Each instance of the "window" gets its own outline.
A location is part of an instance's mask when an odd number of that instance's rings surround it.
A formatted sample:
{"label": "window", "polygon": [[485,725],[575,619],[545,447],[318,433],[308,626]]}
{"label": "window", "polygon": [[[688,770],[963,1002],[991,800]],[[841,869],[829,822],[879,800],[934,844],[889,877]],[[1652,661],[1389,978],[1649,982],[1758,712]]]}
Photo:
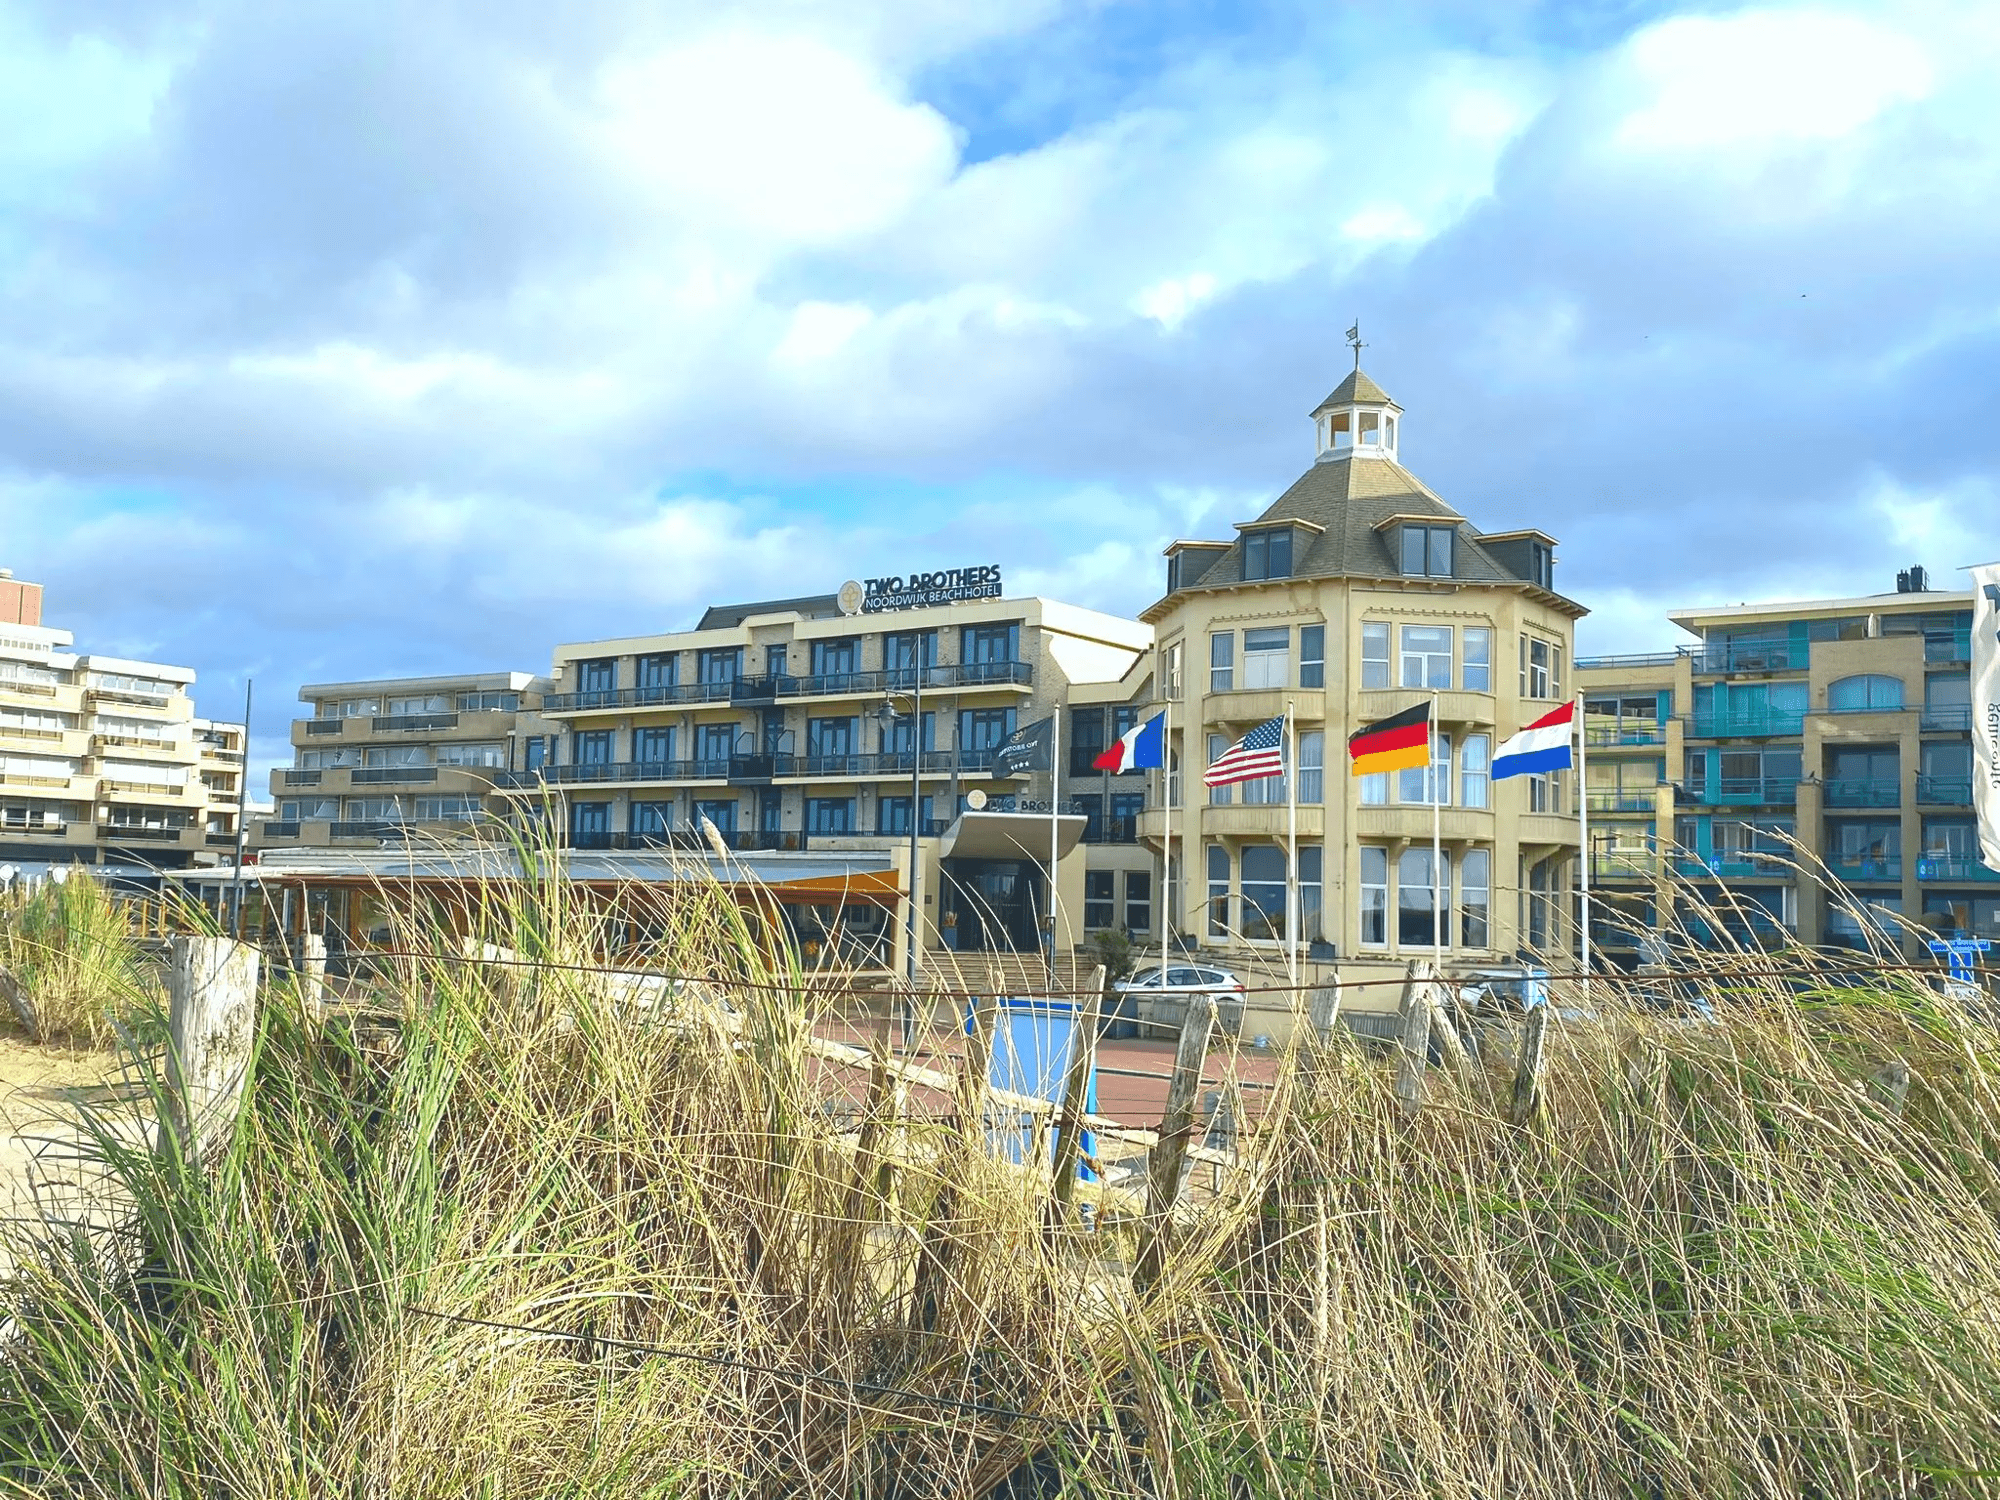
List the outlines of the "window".
{"label": "window", "polygon": [[994,750],[1016,731],[1016,709],[992,709],[961,710],[959,721],[959,746],[961,751],[978,752]]}
{"label": "window", "polygon": [[549,762],[549,737],[537,735],[528,737],[524,742],[524,753],[523,764],[525,769],[532,770],[538,769]]}
{"label": "window", "polygon": [[1105,870],[1086,870],[1084,880],[1084,925],[1087,930],[1102,930],[1110,928],[1115,924],[1115,871]]}
{"label": "window", "polygon": [[1387,773],[1373,773],[1359,778],[1360,784],[1358,794],[1359,804],[1363,806],[1384,806],[1388,804],[1388,784],[1389,778]]}
{"label": "window", "polygon": [[452,700],[448,694],[438,693],[392,697],[386,700],[387,715],[396,716],[451,712]]}
{"label": "window", "polygon": [[809,718],[807,726],[807,755],[821,762],[822,769],[834,770],[847,767],[825,765],[827,761],[841,761],[857,753],[857,721],[851,717]]}
{"label": "window", "polygon": [[[1227,752],[1232,742],[1227,735],[1210,733],[1207,737],[1207,766],[1212,766]],[[1234,786],[1229,784],[1207,787],[1209,804],[1213,806],[1228,806],[1234,801]]]}
{"label": "window", "polygon": [[1293,531],[1290,527],[1245,533],[1243,545],[1244,570],[1242,575],[1246,581],[1288,578],[1292,572]]}
{"label": "window", "polygon": [[1358,414],[1358,442],[1362,447],[1379,447],[1381,443],[1381,413],[1365,411]]}
{"label": "window", "polygon": [[1290,629],[1281,627],[1247,630],[1243,632],[1244,648],[1244,688],[1252,690],[1284,689],[1290,685],[1289,659]]}
{"label": "window", "polygon": [[937,666],[938,634],[935,630],[888,633],[883,638],[884,666],[892,675],[889,686],[912,687],[918,667],[928,669]]}
{"label": "window", "polygon": [[1490,875],[1491,854],[1486,849],[1469,849],[1464,854],[1461,866],[1459,884],[1459,926],[1461,947],[1482,948],[1489,946]]}
{"label": "window", "polygon": [[811,643],[811,671],[814,676],[843,676],[853,674],[857,669],[858,641],[852,637],[832,640],[819,640]]}
{"label": "window", "polygon": [[577,664],[578,692],[589,694],[600,694],[614,692],[616,685],[616,658],[602,658],[600,659],[580,660]]}
{"label": "window", "polygon": [[340,717],[355,717],[372,716],[380,711],[380,700],[371,698],[341,700],[338,709]]}
{"label": "window", "polygon": [[1901,679],[1883,675],[1866,674],[1848,677],[1834,682],[1828,687],[1828,705],[1831,712],[1852,712],[1897,710],[1902,708],[1904,687]]}
{"label": "window", "polygon": [[633,730],[632,759],[637,762],[656,764],[670,762],[674,757],[674,728],[670,726],[643,726]]}
{"label": "window", "polygon": [[713,648],[700,651],[698,655],[699,683],[709,686],[726,686],[734,683],[741,675],[742,647]]}
{"label": "window", "polygon": [[[882,749],[886,752],[906,756],[917,750],[917,726],[906,711],[901,714],[884,729]],[[922,716],[921,735],[921,749],[929,753],[936,748],[935,733],[936,714],[927,710]],[[910,769],[905,761],[900,769]]]}
{"label": "window", "polygon": [[731,799],[696,801],[693,806],[694,824],[698,829],[704,819],[720,833],[727,835],[736,832],[738,821],[738,801]]}
{"label": "window", "polygon": [[322,820],[335,821],[340,817],[338,800],[333,798],[306,798],[297,800],[288,800],[283,803],[283,820],[288,821]]}
{"label": "window", "polygon": [[1124,879],[1124,893],[1125,899],[1124,926],[1129,933],[1139,936],[1148,933],[1152,928],[1151,905],[1152,901],[1151,876],[1149,871],[1136,870],[1126,872]]}
{"label": "window", "polygon": [[1901,829],[1899,820],[1844,820],[1828,820],[1829,859],[1838,874],[1854,878],[1900,878]]}
{"label": "window", "polygon": [[1284,850],[1277,845],[1248,845],[1241,850],[1241,923],[1244,937],[1254,941],[1280,941],[1286,937],[1286,904],[1287,862]]}
{"label": "window", "polygon": [[629,813],[629,831],[636,835],[663,835],[671,830],[673,818],[673,802],[665,800],[648,800],[631,802]]}
{"label": "window", "polygon": [[854,828],[854,798],[806,798],[806,832],[830,835],[852,834]]}
{"label": "window", "polygon": [[1208,919],[1207,931],[1210,937],[1225,938],[1229,936],[1229,904],[1230,862],[1227,850],[1222,845],[1208,844],[1205,851],[1206,867]]}
{"label": "window", "polygon": [[1323,688],[1325,682],[1324,653],[1325,625],[1302,625],[1299,634],[1299,684],[1301,688]]}
{"label": "window", "polygon": [[408,746],[382,746],[365,748],[363,765],[372,768],[413,768],[431,765],[429,747],[412,745]]}
{"label": "window", "polygon": [[300,750],[297,757],[299,769],[336,769],[357,766],[363,763],[359,747]]}
{"label": "window", "polygon": [[1520,692],[1523,697],[1547,700],[1561,697],[1561,647],[1542,639],[1524,634],[1520,638]]}
{"label": "window", "polygon": [[348,798],[343,807],[344,821],[355,822],[371,822],[376,821],[403,822],[404,810],[402,800],[396,796],[380,797]]}
{"label": "window", "polygon": [[478,820],[481,810],[478,797],[470,795],[433,795],[416,797],[413,815],[418,822],[469,822]]}
{"label": "window", "polygon": [[1167,647],[1166,656],[1166,694],[1168,698],[1178,701],[1183,697],[1182,643],[1177,641]]}
{"label": "window", "polygon": [[1878,948],[1894,951],[1903,932],[1898,918],[1902,910],[1901,897],[1872,893],[1859,901],[1860,917],[1846,904],[1829,899],[1826,917],[1825,936],[1828,944],[1863,950]]}
{"label": "window", "polygon": [[698,769],[700,774],[726,774],[727,764],[734,752],[738,727],[732,723],[695,725],[696,745],[696,759],[703,763]]}
{"label": "window", "polygon": [[1430,804],[1434,799],[1442,805],[1451,805],[1451,776],[1452,742],[1448,735],[1435,734],[1433,738],[1431,765],[1427,768],[1409,768],[1397,772],[1397,801],[1406,804]]}
{"label": "window", "polygon": [[518,711],[520,706],[520,694],[516,692],[491,691],[485,692],[462,693],[457,695],[456,704],[459,712],[497,711],[508,712]]}
{"label": "window", "polygon": [[1954,892],[1926,892],[1924,900],[1924,909],[1927,916],[1934,915],[1947,919],[1942,923],[1945,935],[1985,938],[2000,943],[2000,897],[1986,897]]}
{"label": "window", "polygon": [[1018,648],[1019,621],[961,627],[961,660],[968,664],[994,664],[1013,663],[1019,661]]}
{"label": "window", "polygon": [[1093,762],[1106,749],[1105,712],[1102,707],[1091,706],[1071,709],[1068,739],[1070,759],[1069,772],[1073,777],[1101,774],[1094,769]]}
{"label": "window", "polygon": [[1452,685],[1452,665],[1453,629],[1449,627],[1404,625],[1401,630],[1400,685],[1405,688],[1449,690]]}
{"label": "window", "polygon": [[1531,541],[1529,546],[1530,558],[1530,581],[1541,588],[1553,592],[1553,549],[1546,543]]}
{"label": "window", "polygon": [[1319,845],[1300,845],[1298,852],[1298,896],[1301,941],[1316,942],[1323,938],[1323,848]]}
{"label": "window", "polygon": [[1344,449],[1352,446],[1353,436],[1351,413],[1344,411],[1328,415],[1328,446],[1335,449]]}
{"label": "window", "polygon": [[1086,820],[1081,840],[1086,843],[1098,843],[1103,841],[1104,798],[1102,794],[1087,794],[1069,798],[1067,810],[1070,814],[1083,816]]}
{"label": "window", "polygon": [[1979,857],[1976,823],[1974,819],[1950,817],[1925,817],[1922,823],[1923,855],[1927,859],[1975,862]]}
{"label": "window", "polygon": [[500,768],[505,764],[505,748],[500,742],[459,742],[436,746],[436,761],[438,765],[465,767]]}
{"label": "window", "polygon": [[1377,846],[1361,846],[1359,850],[1359,943],[1368,946],[1384,946],[1387,942],[1387,908],[1388,902],[1387,849]]}
{"label": "window", "polygon": [[765,674],[773,679],[788,676],[789,648],[783,644],[772,644],[765,647]]}
{"label": "window", "polygon": [[1234,690],[1234,650],[1235,638],[1233,632],[1218,632],[1210,636],[1211,650],[1209,690],[1212,694]]}
{"label": "window", "polygon": [[1385,689],[1391,686],[1390,659],[1390,625],[1386,622],[1364,622],[1362,626],[1362,661],[1361,684],[1363,689]]}
{"label": "window", "polygon": [[1298,761],[1298,801],[1303,804],[1318,804],[1324,801],[1324,731],[1314,730],[1297,732]]}
{"label": "window", "polygon": [[1402,526],[1402,573],[1406,576],[1451,577],[1453,572],[1453,527],[1407,525]]}
{"label": "window", "polygon": [[678,653],[655,653],[638,656],[635,665],[635,686],[644,689],[660,689],[675,686],[678,682]]}
{"label": "window", "polygon": [[1490,774],[1490,737],[1484,734],[1473,734],[1466,737],[1460,753],[1460,805],[1467,808],[1486,808],[1489,804]]}
{"label": "window", "polygon": [[613,732],[609,730],[577,732],[573,737],[573,763],[580,766],[589,765],[608,765],[614,761]]}
{"label": "window", "polygon": [[1528,778],[1529,812],[1559,814],[1563,811],[1562,784],[1562,772],[1558,771],[1544,774],[1531,774]]}
{"label": "window", "polygon": [[1968,729],[1971,724],[1971,696],[1969,675],[1965,673],[1937,673],[1926,678],[1923,728],[1928,729]]}
{"label": "window", "polygon": [[1490,692],[1492,688],[1491,673],[1491,660],[1493,631],[1488,627],[1466,627],[1463,632],[1463,656],[1461,686],[1464,691]]}

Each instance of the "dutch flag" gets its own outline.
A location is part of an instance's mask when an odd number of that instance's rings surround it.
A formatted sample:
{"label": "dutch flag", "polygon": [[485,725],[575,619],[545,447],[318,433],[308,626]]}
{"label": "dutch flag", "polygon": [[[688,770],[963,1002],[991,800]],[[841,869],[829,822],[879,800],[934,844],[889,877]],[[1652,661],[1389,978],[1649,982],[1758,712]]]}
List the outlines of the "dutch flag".
{"label": "dutch flag", "polygon": [[1528,774],[1539,774],[1570,768],[1573,763],[1573,731],[1575,704],[1573,700],[1531,723],[1502,743],[1496,752],[1491,769],[1493,781]]}
{"label": "dutch flag", "polygon": [[1127,731],[1106,750],[1094,759],[1092,768],[1113,772],[1165,767],[1164,713],[1149,719]]}

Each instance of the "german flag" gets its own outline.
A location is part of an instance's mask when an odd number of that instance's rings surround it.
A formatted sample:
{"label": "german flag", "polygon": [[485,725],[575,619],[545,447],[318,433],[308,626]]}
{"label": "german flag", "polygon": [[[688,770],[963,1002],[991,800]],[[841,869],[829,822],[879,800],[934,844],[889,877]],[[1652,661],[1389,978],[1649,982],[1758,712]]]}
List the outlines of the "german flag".
{"label": "german flag", "polygon": [[1348,743],[1353,775],[1360,776],[1411,768],[1424,768],[1429,764],[1431,735],[1430,700],[1425,701],[1391,717],[1365,726],[1350,736]]}

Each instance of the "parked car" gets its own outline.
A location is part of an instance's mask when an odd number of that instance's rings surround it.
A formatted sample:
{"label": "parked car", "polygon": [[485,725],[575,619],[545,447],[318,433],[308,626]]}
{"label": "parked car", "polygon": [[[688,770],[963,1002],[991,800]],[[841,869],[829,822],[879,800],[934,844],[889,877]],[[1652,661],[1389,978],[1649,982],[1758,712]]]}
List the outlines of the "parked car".
{"label": "parked car", "polygon": [[1177,1037],[1185,1022],[1190,995],[1207,992],[1215,997],[1217,1027],[1232,1033],[1240,1032],[1244,1015],[1245,987],[1235,973],[1216,967],[1183,962],[1144,968],[1113,986],[1119,997],[1119,1014],[1138,1022],[1139,1035]]}

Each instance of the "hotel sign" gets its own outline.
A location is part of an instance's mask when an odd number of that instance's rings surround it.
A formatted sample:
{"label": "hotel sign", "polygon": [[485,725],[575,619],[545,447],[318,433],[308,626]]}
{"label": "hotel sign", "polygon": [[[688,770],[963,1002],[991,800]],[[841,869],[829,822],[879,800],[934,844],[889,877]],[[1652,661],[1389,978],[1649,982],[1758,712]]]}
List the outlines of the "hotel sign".
{"label": "hotel sign", "polygon": [[981,565],[846,583],[839,592],[841,606],[846,613],[878,613],[1001,597],[1002,575],[999,565]]}

